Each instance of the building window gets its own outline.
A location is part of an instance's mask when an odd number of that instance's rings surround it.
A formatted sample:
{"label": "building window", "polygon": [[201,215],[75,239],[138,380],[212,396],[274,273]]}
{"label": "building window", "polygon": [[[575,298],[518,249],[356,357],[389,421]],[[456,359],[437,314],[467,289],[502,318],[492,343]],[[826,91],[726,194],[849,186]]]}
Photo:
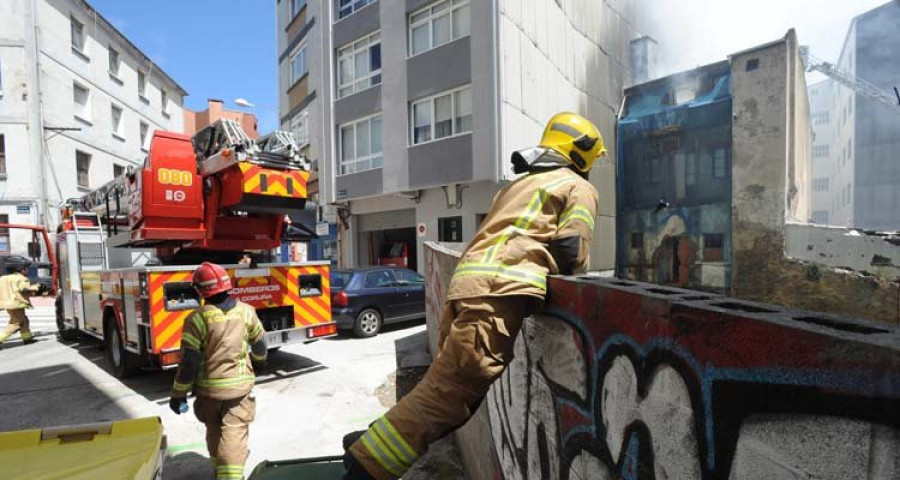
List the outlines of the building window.
{"label": "building window", "polygon": [[745,70],[748,72],[753,71],[758,69],[760,65],[760,60],[758,59],[751,59],[746,62],[746,66]]}
{"label": "building window", "polygon": [[376,33],[338,50],[338,66],[339,97],[344,97],[381,83],[381,51],[380,34]]}
{"label": "building window", "polygon": [[125,173],[125,167],[121,165],[115,164],[113,166],[113,178],[117,178],[121,176]]}
{"label": "building window", "polygon": [[724,257],[724,234],[703,234],[703,243],[704,261],[722,261]]}
{"label": "building window", "polygon": [[650,160],[650,179],[651,183],[659,183],[661,180],[661,159],[657,157]]}
{"label": "building window", "polygon": [[145,151],[148,147],[149,125],[141,120],[140,125],[140,148]]}
{"label": "building window", "polygon": [[818,178],[813,180],[813,187],[814,191],[818,192],[829,191],[829,178]]}
{"label": "building window", "polygon": [[301,148],[309,144],[308,113],[305,111],[299,113],[291,119],[290,125],[290,129],[297,144]]}
{"label": "building window", "polygon": [[340,175],[349,174],[382,167],[383,163],[382,142],[382,119],[381,114],[345,125],[340,128],[341,162]]}
{"label": "building window", "polygon": [[290,65],[291,71],[290,79],[291,86],[298,81],[307,73],[306,56],[306,46],[304,43],[292,53],[290,57]]}
{"label": "building window", "polygon": [[122,138],[122,123],[123,109],[115,105],[111,105],[111,122],[112,134],[117,137]]}
{"label": "building window", "polygon": [[73,88],[74,115],[82,120],[90,122],[91,118],[90,99],[90,90],[84,86],[74,83]]}
{"label": "building window", "polygon": [[164,116],[168,116],[168,95],[166,90],[164,89],[160,89],[161,95],[160,99],[161,107],[161,111]]}
{"label": "building window", "polygon": [[685,184],[691,186],[696,185],[697,168],[696,155],[694,154],[690,154],[686,156],[685,170]]}
{"label": "building window", "polygon": [[114,77],[118,78],[121,63],[120,61],[119,52],[111,47],[108,49],[109,65],[108,73]]}
{"label": "building window", "polygon": [[76,151],[77,186],[81,189],[89,189],[89,176],[91,160],[91,155],[77,150]]}
{"label": "building window", "polygon": [[138,71],[138,93],[140,99],[146,100],[146,76],[144,72]]}
{"label": "building window", "polygon": [[374,2],[374,0],[339,0],[338,7],[338,18],[342,19],[361,9],[369,4]]}
{"label": "building window", "polygon": [[820,224],[828,224],[829,220],[829,213],[826,209],[826,211],[813,211],[812,218],[813,223]]}
{"label": "building window", "polygon": [[823,112],[821,113],[817,113],[812,115],[812,120],[814,125],[827,125],[830,121],[830,112]]}
{"label": "building window", "polygon": [[813,155],[812,153],[813,158],[824,158],[828,157],[829,153],[829,145],[814,145],[813,148]]}
{"label": "building window", "polygon": [[410,55],[416,55],[470,34],[470,13],[469,0],[444,0],[422,9],[410,15],[409,20]]}
{"label": "building window", "polygon": [[719,148],[714,151],[713,168],[713,174],[714,178],[718,179],[722,179],[727,177],[727,150],[724,148]]}
{"label": "building window", "polygon": [[293,18],[306,6],[308,0],[291,0],[290,3],[291,9],[291,13],[290,17]]}
{"label": "building window", "polygon": [[80,53],[84,53],[85,40],[84,33],[84,25],[73,17],[70,17],[71,31],[71,47]]}
{"label": "building window", "polygon": [[433,97],[420,100],[412,104],[412,143],[417,144],[469,132],[472,130],[472,100],[470,87],[465,87],[454,91],[443,93]]}
{"label": "building window", "polygon": [[644,237],[643,232],[631,232],[631,247],[634,249],[639,249],[643,248],[644,244]]}
{"label": "building window", "polygon": [[439,218],[438,220],[439,242],[462,242],[462,216],[457,216],[455,217],[449,217]]}
{"label": "building window", "polygon": [[[0,231],[0,253],[5,254],[10,254],[10,230],[7,228],[2,228]],[[0,214],[0,223],[9,224],[9,218],[8,214]]]}
{"label": "building window", "polygon": [[0,134],[0,178],[6,178],[7,173],[6,166],[5,136],[2,134]]}

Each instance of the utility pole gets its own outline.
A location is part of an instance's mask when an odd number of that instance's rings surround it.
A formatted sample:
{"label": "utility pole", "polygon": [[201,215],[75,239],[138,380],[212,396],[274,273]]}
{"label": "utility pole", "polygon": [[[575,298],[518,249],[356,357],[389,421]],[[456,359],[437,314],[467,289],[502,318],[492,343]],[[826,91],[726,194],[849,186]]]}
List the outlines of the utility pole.
{"label": "utility pole", "polygon": [[29,151],[32,158],[38,160],[29,162],[32,166],[32,178],[37,179],[37,199],[39,223],[50,229],[50,220],[48,216],[48,202],[45,172],[44,131],[42,108],[39,35],[38,10],[38,0],[31,0],[30,23],[30,34],[25,36],[29,46],[26,50],[26,61],[32,71],[26,77],[28,120],[29,142]]}

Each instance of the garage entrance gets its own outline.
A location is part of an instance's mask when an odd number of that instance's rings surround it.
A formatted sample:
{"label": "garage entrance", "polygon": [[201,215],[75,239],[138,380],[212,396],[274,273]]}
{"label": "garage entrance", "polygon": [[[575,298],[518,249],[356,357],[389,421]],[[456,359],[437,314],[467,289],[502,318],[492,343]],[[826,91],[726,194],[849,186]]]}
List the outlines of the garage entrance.
{"label": "garage entrance", "polygon": [[357,256],[360,266],[368,265],[389,264],[417,270],[417,250],[415,226],[415,209],[410,209],[375,213],[358,216]]}

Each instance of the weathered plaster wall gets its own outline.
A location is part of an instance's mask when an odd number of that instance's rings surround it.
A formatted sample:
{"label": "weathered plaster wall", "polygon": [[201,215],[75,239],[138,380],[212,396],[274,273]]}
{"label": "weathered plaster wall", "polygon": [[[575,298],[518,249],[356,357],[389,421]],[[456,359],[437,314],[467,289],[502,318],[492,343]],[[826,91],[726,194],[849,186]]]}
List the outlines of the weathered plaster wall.
{"label": "weathered plaster wall", "polygon": [[792,30],[784,40],[732,56],[733,105],[735,118],[733,124],[732,275],[731,296],[794,307],[900,323],[900,294],[896,280],[845,273],[791,259],[786,256],[786,219],[809,219],[809,142],[808,103],[796,35]]}
{"label": "weathered plaster wall", "polygon": [[[470,479],[525,479],[794,479],[899,478],[900,464],[900,328],[850,319],[734,300],[726,297],[633,282],[595,278],[551,278],[547,313],[527,319],[516,345],[516,359],[492,389],[476,415],[456,436]],[[443,252],[432,249],[435,272],[448,265]]]}

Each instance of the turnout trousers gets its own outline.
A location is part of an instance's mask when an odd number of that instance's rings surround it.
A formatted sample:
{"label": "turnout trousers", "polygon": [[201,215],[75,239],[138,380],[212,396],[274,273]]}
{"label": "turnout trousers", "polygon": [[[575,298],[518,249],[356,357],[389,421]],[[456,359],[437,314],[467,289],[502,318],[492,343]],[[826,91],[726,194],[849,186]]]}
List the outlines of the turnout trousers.
{"label": "turnout trousers", "polygon": [[228,400],[215,400],[198,394],[194,404],[194,411],[198,420],[206,425],[206,442],[211,461],[215,470],[217,480],[239,480],[243,478],[244,465],[248,456],[247,444],[249,433],[249,425],[255,417],[255,400],[252,394]]}
{"label": "turnout trousers", "polygon": [[30,330],[30,322],[25,312],[25,308],[18,308],[16,309],[7,309],[7,313],[9,314],[9,322],[5,330],[0,335],[0,343],[2,343],[18,331],[23,341],[28,342],[32,340],[33,336]]}
{"label": "turnout trousers", "polygon": [[440,324],[439,353],[420,383],[381,418],[374,422],[361,438],[351,446],[350,452],[377,480],[390,480],[398,478],[427,450],[428,445],[461,427],[475,412],[492,384],[503,372],[512,359],[514,343],[525,316],[531,314],[540,301],[534,297],[521,295],[499,297],[481,297],[451,301],[446,307]]}

